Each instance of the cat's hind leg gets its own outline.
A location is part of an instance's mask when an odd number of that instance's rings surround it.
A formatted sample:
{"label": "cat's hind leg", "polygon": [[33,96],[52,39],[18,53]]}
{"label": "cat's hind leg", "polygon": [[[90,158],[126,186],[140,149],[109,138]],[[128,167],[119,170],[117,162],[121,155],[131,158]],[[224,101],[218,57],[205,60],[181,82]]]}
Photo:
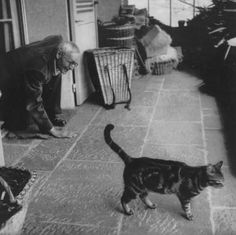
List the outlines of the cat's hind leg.
{"label": "cat's hind leg", "polygon": [[156,204],[151,201],[148,197],[148,193],[143,193],[139,195],[139,196],[142,201],[147,207],[151,209],[154,209],[158,206]]}
{"label": "cat's hind leg", "polygon": [[183,209],[188,220],[193,220],[193,215],[191,211],[191,208],[190,199],[182,199],[180,196],[179,199],[181,203]]}
{"label": "cat's hind leg", "polygon": [[131,190],[131,189],[127,187],[127,189],[126,187],[121,198],[121,203],[123,208],[126,215],[132,215],[134,214],[133,210],[129,207],[128,203],[132,200],[136,198],[136,193]]}

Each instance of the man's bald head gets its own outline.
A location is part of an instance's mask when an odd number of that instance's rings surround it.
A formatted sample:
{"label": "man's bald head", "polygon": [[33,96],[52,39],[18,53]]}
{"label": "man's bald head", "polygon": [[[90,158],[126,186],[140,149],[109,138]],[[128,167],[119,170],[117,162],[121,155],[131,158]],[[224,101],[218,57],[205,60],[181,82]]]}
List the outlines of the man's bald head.
{"label": "man's bald head", "polygon": [[68,41],[70,42],[63,42],[59,45],[58,50],[56,57],[57,60],[56,61],[57,69],[63,74],[70,70],[74,69],[78,64],[79,63],[80,51],[78,47],[75,43]]}

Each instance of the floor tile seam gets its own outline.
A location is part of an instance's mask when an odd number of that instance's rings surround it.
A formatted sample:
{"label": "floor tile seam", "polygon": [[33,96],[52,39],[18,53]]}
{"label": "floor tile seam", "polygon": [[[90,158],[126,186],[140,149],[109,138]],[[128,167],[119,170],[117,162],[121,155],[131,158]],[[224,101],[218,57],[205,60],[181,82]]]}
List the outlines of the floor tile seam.
{"label": "floor tile seam", "polygon": [[124,215],[122,215],[121,214],[120,219],[118,223],[117,230],[117,235],[120,235],[121,233],[122,226],[123,222]]}
{"label": "floor tile seam", "polygon": [[199,124],[203,121],[200,120],[198,121],[192,121],[186,120],[187,121],[178,120],[180,121],[176,120],[171,121],[173,120],[166,120],[168,121],[162,120],[155,120],[154,117],[152,121],[156,122],[155,123],[159,122],[160,123],[188,123]]}
{"label": "floor tile seam", "polygon": [[142,105],[136,104],[138,105],[135,104],[134,106],[131,102],[131,110],[133,106],[134,107],[146,107],[151,108],[155,106],[155,104],[151,105]]}
{"label": "floor tile seam", "polygon": [[140,93],[138,94],[143,93],[158,93],[159,92],[159,88],[158,90],[143,90],[142,88],[138,89],[140,88],[134,88],[132,91],[133,94]]}
{"label": "floor tile seam", "polygon": [[64,222],[48,221],[44,220],[46,221],[40,221],[41,224],[49,224],[64,225],[76,226],[81,227],[96,228],[101,228],[99,229],[104,228],[112,229],[115,227],[103,226],[99,226],[92,224],[86,224],[76,223]]}
{"label": "floor tile seam", "polygon": [[[148,90],[144,90],[144,92],[150,92],[157,93],[161,90],[159,89],[155,90],[151,90],[147,89]],[[141,90],[141,89],[140,88],[140,90]]]}
{"label": "floor tile seam", "polygon": [[209,111],[209,115],[220,116],[220,114],[218,110],[217,111],[217,107],[216,104],[211,104],[212,106],[216,106],[214,107],[210,107],[212,108],[206,107],[204,107],[202,108],[203,112]]}
{"label": "floor tile seam", "polygon": [[236,213],[236,206],[214,206],[213,204],[213,210],[235,210]]}
{"label": "floor tile seam", "polygon": [[83,134],[85,133],[88,128],[90,123],[94,120],[102,108],[99,108],[92,119],[89,121],[88,126],[87,124],[81,133],[76,139],[69,149],[65,154],[63,158],[61,158],[59,162],[56,165],[53,170],[51,170],[47,177],[46,176],[44,181],[35,192],[35,195],[38,194],[38,193],[41,189],[46,183],[51,176],[55,171],[60,164],[67,158],[69,154],[73,149],[78,141],[82,138]]}
{"label": "floor tile seam", "polygon": [[76,159],[71,159],[67,158],[66,160],[65,158],[65,161],[76,162],[84,162],[93,163],[97,163],[108,164],[106,163],[119,164],[124,165],[124,164],[121,160],[120,162],[116,161],[109,161],[105,160],[107,161],[103,160],[105,161],[99,160],[86,160],[80,159],[82,160]]}
{"label": "floor tile seam", "polygon": [[209,128],[205,127],[205,130],[210,131],[219,131],[224,129],[221,128]]}
{"label": "floor tile seam", "polygon": [[[174,107],[178,106],[178,107],[184,104],[182,103],[184,102],[180,102],[178,105],[170,103],[168,104],[157,104],[158,107],[161,106],[167,107],[165,106],[170,107]],[[197,107],[195,106],[199,107],[199,103],[185,103],[184,105],[188,106],[189,107]],[[166,102],[165,100],[164,102]]]}
{"label": "floor tile seam", "polygon": [[[199,99],[201,118],[202,132],[202,136],[203,146],[205,150],[204,156],[205,160],[205,164],[209,163],[208,162],[207,141],[205,130],[204,117],[204,115],[202,102],[201,98],[201,95],[199,92]],[[212,233],[215,234],[215,224],[213,216],[212,198],[211,192],[210,189],[207,189],[207,199],[209,204],[210,214],[210,220]]]}
{"label": "floor tile seam", "polygon": [[28,155],[31,151],[32,150],[41,144],[43,140],[39,141],[37,141],[37,144],[35,140],[32,144],[31,146],[30,144],[30,146],[22,156],[14,161],[12,164],[13,165],[17,165],[24,157]]}
{"label": "floor tile seam", "polygon": [[163,88],[162,91],[166,92],[167,91],[171,91],[169,92],[174,91],[178,91],[185,92],[183,91],[188,92],[196,92],[196,89],[173,89],[175,88],[171,89],[167,89]]}
{"label": "floor tile seam", "polygon": [[[181,143],[177,144],[179,143],[175,144],[177,143],[173,144],[175,143],[171,144],[173,143],[170,144],[169,142],[163,143],[164,142],[160,143],[155,143],[148,140],[144,143],[148,145],[161,146],[177,147],[185,147],[196,148],[204,152],[204,153],[207,152],[204,147],[203,145],[188,143]],[[205,159],[205,156],[204,157]]]}
{"label": "floor tile seam", "polygon": [[141,157],[143,154],[145,143],[147,142],[149,133],[151,128],[151,127],[154,117],[157,107],[158,102],[160,98],[160,94],[163,87],[164,85],[165,79],[164,77],[160,86],[160,89],[156,98],[156,101],[152,111],[152,113],[148,124],[147,127],[146,135],[144,137],[144,142],[141,149],[140,154]]}
{"label": "floor tile seam", "polygon": [[183,89],[179,88],[181,89],[175,88],[164,88],[163,87],[162,92],[168,92],[166,91],[171,92],[188,92],[197,94],[197,92],[195,88],[189,88]]}
{"label": "floor tile seam", "polygon": [[205,151],[205,149],[203,149],[203,145],[199,144],[185,143],[168,143],[170,142],[166,143],[158,143],[156,144],[150,141],[147,141],[146,143],[151,145],[162,146],[177,146],[181,147],[179,146],[188,147],[194,147],[199,148],[203,151]]}
{"label": "floor tile seam", "polygon": [[26,144],[18,143],[20,144],[16,143],[10,143],[2,142],[3,145],[15,147],[24,147],[28,148],[33,145],[35,144],[29,143],[31,144]]}

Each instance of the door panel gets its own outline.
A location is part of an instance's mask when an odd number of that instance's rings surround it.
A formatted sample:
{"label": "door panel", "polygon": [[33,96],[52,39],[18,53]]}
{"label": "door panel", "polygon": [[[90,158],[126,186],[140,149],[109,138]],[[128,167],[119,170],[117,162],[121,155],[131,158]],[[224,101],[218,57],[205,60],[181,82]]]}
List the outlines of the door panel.
{"label": "door panel", "polygon": [[94,0],[73,0],[72,13],[73,11],[72,22],[73,41],[77,44],[79,48],[81,53],[79,61],[79,66],[75,70],[75,76],[76,98],[76,104],[78,105],[82,104],[89,95],[93,92],[93,88],[90,81],[88,76],[84,67],[84,62],[83,57],[84,51],[91,49],[97,48],[97,37],[96,16],[95,11]]}

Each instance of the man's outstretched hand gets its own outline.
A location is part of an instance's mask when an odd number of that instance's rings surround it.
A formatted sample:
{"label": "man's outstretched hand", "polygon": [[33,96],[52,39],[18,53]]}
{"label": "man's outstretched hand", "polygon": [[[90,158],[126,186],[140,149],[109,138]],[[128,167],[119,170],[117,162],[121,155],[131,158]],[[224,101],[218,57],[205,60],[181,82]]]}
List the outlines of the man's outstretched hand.
{"label": "man's outstretched hand", "polygon": [[61,128],[57,128],[53,127],[49,132],[53,137],[58,138],[71,138],[76,137],[76,134],[65,129]]}

